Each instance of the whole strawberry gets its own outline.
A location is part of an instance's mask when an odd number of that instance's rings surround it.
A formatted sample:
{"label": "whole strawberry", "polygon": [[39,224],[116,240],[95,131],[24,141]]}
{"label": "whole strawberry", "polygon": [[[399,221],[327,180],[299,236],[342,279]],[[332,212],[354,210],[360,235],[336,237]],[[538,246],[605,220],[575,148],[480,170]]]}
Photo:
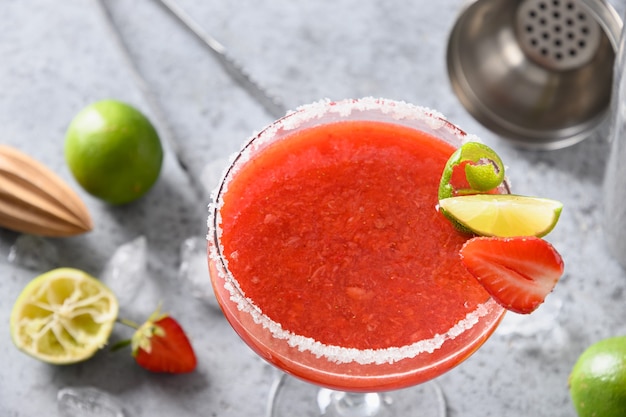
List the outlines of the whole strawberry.
{"label": "whole strawberry", "polygon": [[149,371],[167,373],[185,373],[193,371],[198,363],[193,349],[184,331],[175,319],[165,314],[161,314],[157,311],[143,324],[136,330],[131,340],[132,354],[138,364]]}

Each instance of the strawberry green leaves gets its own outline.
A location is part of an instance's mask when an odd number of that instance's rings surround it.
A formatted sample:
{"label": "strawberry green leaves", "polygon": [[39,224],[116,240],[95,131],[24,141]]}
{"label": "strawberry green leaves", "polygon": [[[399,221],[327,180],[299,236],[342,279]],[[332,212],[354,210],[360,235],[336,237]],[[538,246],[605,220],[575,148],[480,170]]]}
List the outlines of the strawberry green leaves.
{"label": "strawberry green leaves", "polygon": [[143,368],[152,372],[176,374],[192,372],[196,368],[197,360],[194,350],[188,338],[180,324],[172,317],[157,310],[143,324],[139,325],[131,321],[123,319],[119,322],[135,329],[132,339],[119,342],[113,346],[111,350],[117,350],[130,344],[132,349],[132,354],[137,364]]}
{"label": "strawberry green leaves", "polygon": [[168,315],[156,314],[138,328],[132,338],[132,353],[137,363],[143,368],[153,372],[168,373],[186,373],[194,370],[197,363],[195,353],[184,331],[177,321]]}

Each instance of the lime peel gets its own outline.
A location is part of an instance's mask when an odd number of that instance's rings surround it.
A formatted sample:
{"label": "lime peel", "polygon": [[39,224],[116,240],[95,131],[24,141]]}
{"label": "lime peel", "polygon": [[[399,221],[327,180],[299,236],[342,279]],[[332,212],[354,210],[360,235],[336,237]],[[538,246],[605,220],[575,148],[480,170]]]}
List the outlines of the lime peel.
{"label": "lime peel", "polygon": [[[458,195],[474,194],[490,192],[495,189],[503,183],[505,178],[505,167],[499,155],[492,149],[483,143],[477,142],[467,142],[457,149],[451,156],[445,165],[439,187],[438,195],[439,199],[449,198]],[[464,179],[466,183],[459,182],[455,180],[455,175],[460,167],[463,169]]]}
{"label": "lime peel", "polygon": [[473,195],[461,196],[446,198],[439,201],[439,209],[449,218],[464,231],[468,230],[478,235],[502,237],[529,236],[543,237],[549,233],[555,226],[560,216],[563,206],[561,202],[544,198],[505,194],[475,194]]}
{"label": "lime peel", "polygon": [[13,306],[10,319],[10,330],[13,341],[20,350],[44,362],[55,364],[67,364],[79,362],[88,359],[107,343],[119,310],[117,298],[106,286],[95,278],[82,271],[71,268],[59,268],[40,275],[27,284]]}

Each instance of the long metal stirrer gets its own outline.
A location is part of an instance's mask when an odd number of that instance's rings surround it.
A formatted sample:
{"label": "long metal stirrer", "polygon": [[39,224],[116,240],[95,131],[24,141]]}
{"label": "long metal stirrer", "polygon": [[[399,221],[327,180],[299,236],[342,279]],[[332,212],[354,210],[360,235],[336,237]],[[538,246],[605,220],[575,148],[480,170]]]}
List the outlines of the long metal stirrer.
{"label": "long metal stirrer", "polygon": [[169,143],[178,164],[190,183],[196,195],[200,201],[208,201],[208,192],[200,182],[197,176],[191,172],[184,152],[175,138],[173,131],[168,123],[163,110],[136,65],[127,46],[123,40],[121,35],[108,9],[105,4],[106,0],[95,0],[104,18],[104,21],[112,37],[117,45],[122,57],[130,71],[134,81],[140,90],[146,102],[156,119],[155,122],[159,127],[161,137]]}
{"label": "long metal stirrer", "polygon": [[274,118],[279,118],[285,115],[286,109],[283,104],[277,97],[270,94],[263,88],[246,72],[242,66],[228,55],[225,47],[213,37],[206,33],[198,23],[194,20],[172,0],[159,0],[161,4],[189,30],[193,34],[204,43],[215,56],[219,62],[230,76]]}

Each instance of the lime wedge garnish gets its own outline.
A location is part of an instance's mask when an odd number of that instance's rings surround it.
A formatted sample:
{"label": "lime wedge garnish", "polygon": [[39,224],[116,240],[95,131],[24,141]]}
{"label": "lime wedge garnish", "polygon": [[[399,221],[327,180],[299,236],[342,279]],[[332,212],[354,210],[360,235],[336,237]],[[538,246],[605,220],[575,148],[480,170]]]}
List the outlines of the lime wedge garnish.
{"label": "lime wedge garnish", "polygon": [[59,268],[40,275],[27,284],[14,304],[10,319],[10,332],[15,345],[24,352],[42,361],[54,364],[71,364],[88,359],[107,343],[118,313],[118,302],[114,294],[100,281],[80,270],[69,268]]}
{"label": "lime wedge garnish", "polygon": [[471,195],[446,198],[439,201],[439,208],[443,213],[461,226],[479,235],[503,237],[524,236],[531,236],[542,237],[549,233],[557,223],[563,206],[559,201],[543,198],[503,194],[476,194]]}

